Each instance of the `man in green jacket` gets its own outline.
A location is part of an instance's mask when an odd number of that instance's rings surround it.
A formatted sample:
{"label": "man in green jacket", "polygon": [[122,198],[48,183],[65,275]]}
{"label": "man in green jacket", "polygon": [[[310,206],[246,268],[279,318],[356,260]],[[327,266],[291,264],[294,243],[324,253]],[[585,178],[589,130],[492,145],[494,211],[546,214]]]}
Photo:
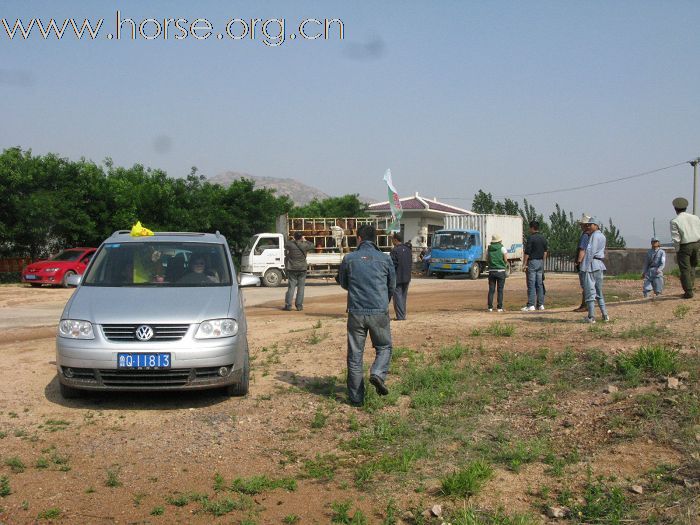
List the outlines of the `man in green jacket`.
{"label": "man in green jacket", "polygon": [[489,272],[488,283],[489,281],[488,304],[488,311],[493,312],[493,301],[494,293],[497,287],[497,312],[503,312],[503,291],[506,279],[507,259],[507,249],[503,246],[501,237],[497,234],[493,234],[487,250],[487,256]]}

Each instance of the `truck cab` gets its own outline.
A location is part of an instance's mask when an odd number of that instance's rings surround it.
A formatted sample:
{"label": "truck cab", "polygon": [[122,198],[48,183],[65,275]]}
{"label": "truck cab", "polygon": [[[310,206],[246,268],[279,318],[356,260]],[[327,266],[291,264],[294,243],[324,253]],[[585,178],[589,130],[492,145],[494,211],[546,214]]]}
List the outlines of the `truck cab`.
{"label": "truck cab", "polygon": [[243,254],[241,264],[241,272],[248,273],[261,277],[264,285],[272,287],[280,285],[284,278],[284,238],[282,234],[274,233],[261,233],[253,236],[246,247]]}
{"label": "truck cab", "polygon": [[484,249],[480,232],[475,230],[454,230],[439,230],[433,234],[433,239],[431,253],[431,260],[429,268],[429,272],[439,278],[443,278],[448,274],[469,274],[470,279],[477,279],[483,269],[479,263],[484,257]]}

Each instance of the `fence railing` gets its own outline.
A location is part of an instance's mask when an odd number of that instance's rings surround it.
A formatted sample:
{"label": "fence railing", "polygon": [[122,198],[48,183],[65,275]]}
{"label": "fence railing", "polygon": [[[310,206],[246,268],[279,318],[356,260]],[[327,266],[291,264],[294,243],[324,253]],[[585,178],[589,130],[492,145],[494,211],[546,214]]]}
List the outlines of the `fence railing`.
{"label": "fence railing", "polygon": [[545,260],[544,269],[547,272],[570,273],[575,273],[576,271],[574,257],[569,255],[551,255]]}

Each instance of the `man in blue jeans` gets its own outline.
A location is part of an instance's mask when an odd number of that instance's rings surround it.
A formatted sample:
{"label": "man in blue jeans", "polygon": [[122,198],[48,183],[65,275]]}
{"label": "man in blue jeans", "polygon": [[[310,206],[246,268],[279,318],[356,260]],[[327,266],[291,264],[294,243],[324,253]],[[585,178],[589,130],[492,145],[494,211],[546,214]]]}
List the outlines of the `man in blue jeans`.
{"label": "man in blue jeans", "polygon": [[338,281],[342,287],[348,291],[347,308],[348,315],[347,328],[347,366],[348,370],[347,381],[349,402],[355,406],[361,406],[364,401],[365,388],[363,366],[363,356],[368,331],[377,355],[370,370],[370,381],[379,395],[387,395],[389,391],[385,384],[391,358],[392,345],[388,307],[396,285],[396,280],[394,266],[389,255],[380,251],[375,244],[376,232],[372,225],[363,225],[357,230],[358,244],[356,251],[345,256],[339,270]]}
{"label": "man in blue jeans", "polygon": [[530,236],[525,244],[523,265],[527,274],[528,301],[526,306],[520,310],[527,311],[544,310],[544,286],[543,282],[544,272],[544,262],[547,256],[548,250],[547,240],[539,232],[539,221],[531,221],[529,224],[530,232]]}

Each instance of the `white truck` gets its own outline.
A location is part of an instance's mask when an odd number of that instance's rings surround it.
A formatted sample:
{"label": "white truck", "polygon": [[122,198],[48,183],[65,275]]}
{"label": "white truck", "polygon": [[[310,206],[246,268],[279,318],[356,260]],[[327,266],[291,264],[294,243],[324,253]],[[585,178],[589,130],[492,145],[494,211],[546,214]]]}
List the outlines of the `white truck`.
{"label": "white truck", "polygon": [[325,218],[294,218],[282,215],[276,219],[276,233],[258,233],[251,238],[244,251],[241,264],[241,272],[258,276],[264,286],[273,287],[279,286],[286,279],[284,243],[296,232],[301,232],[305,239],[313,244],[314,248],[307,256],[307,277],[336,277],[341,262],[345,254],[355,249],[357,245],[357,229],[364,224],[372,224],[377,231],[377,246],[384,251],[391,250],[391,233],[387,231],[390,222],[389,218],[363,217]]}
{"label": "white truck", "polygon": [[520,269],[523,256],[523,217],[491,214],[478,214],[476,215],[462,215],[444,216],[444,229],[433,232],[429,273],[441,279],[450,274],[468,274],[470,278],[477,279],[482,272],[487,269],[487,248],[491,240],[492,235],[497,234],[502,238],[502,243],[508,252],[508,262],[507,273],[514,269]]}

